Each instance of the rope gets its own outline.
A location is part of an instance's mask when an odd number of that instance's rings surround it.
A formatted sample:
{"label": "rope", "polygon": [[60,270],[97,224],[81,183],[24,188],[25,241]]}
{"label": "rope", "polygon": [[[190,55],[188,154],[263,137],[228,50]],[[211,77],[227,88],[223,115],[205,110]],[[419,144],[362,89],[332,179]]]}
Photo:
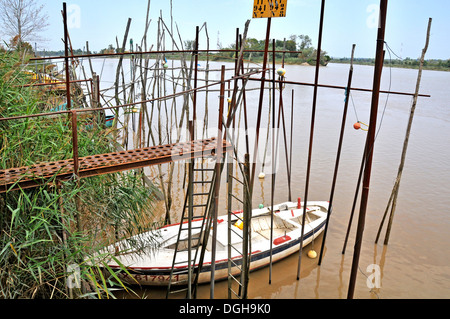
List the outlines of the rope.
{"label": "rope", "polygon": [[[404,60],[396,54],[389,46],[387,42],[385,40],[384,44],[385,43],[389,56],[389,87],[385,103],[383,109],[381,117],[379,126],[375,136],[375,142],[377,139],[378,135],[380,132],[384,119],[385,114],[389,100],[390,96],[390,93],[392,85],[392,54],[396,56],[398,58],[402,60]],[[349,94],[351,99],[357,122],[358,123],[362,124],[368,127],[368,125],[360,121],[358,115],[355,103],[354,102],[352,93],[351,91],[348,95],[348,88],[346,88],[345,93],[345,102]],[[366,131],[368,130],[360,128],[362,129],[360,130]]]}

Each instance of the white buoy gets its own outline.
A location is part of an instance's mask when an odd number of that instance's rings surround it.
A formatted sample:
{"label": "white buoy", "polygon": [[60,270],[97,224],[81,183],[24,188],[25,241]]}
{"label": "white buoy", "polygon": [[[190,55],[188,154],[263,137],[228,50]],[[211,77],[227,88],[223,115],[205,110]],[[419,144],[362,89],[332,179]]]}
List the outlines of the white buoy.
{"label": "white buoy", "polygon": [[265,177],[265,173],[263,172],[261,172],[258,177],[260,178],[258,179],[264,179]]}

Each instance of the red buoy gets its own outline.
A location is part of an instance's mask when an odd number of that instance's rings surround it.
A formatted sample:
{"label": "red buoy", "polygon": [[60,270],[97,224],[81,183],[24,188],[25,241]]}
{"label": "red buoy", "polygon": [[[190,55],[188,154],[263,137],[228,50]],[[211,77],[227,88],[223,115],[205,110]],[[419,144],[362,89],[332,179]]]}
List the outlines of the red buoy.
{"label": "red buoy", "polygon": [[299,209],[301,208],[301,198],[300,197],[298,198],[297,209]]}
{"label": "red buoy", "polygon": [[361,129],[361,125],[360,122],[358,122],[353,125],[353,126],[355,130],[357,130]]}

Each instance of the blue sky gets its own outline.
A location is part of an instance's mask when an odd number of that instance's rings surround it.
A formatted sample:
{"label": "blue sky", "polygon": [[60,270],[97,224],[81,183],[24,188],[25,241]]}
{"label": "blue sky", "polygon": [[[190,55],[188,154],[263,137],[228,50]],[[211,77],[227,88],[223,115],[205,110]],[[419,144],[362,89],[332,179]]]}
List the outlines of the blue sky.
{"label": "blue sky", "polygon": [[[389,0],[387,21],[386,40],[391,48],[402,58],[416,58],[420,56],[425,40],[428,18],[433,18],[431,41],[427,58],[450,59],[450,23],[448,17],[450,10],[450,0]],[[137,44],[143,37],[147,0],[130,0],[126,1],[108,0],[75,0],[66,2],[69,9],[70,31],[73,48],[83,48],[88,40],[91,50],[96,51],[115,43],[116,36],[122,41],[128,18],[132,18],[130,35]],[[379,4],[379,0],[326,0],[323,47],[332,57],[349,57],[353,43],[357,44],[356,57],[374,57],[375,53],[377,26],[377,13],[375,9]],[[211,49],[217,49],[218,34],[223,47],[234,42],[236,27],[243,31],[245,23],[252,15],[253,0],[173,0],[173,17],[179,28],[183,40],[192,40],[195,36],[195,27],[207,23]],[[319,20],[321,0],[288,0],[286,18],[272,18],[272,27],[271,38],[283,39],[293,35],[307,34],[313,39],[313,46],[317,46]],[[45,9],[48,13],[50,26],[43,36],[49,40],[43,44],[38,44],[38,48],[53,50],[63,49],[63,27],[61,13],[63,0],[37,0],[45,5]],[[161,14],[166,24],[170,24],[170,0],[151,0],[150,16],[152,20],[148,40],[149,44],[155,43],[158,18]],[[259,39],[265,39],[267,19],[251,19],[248,36]],[[206,39],[203,32],[200,45],[206,46]]]}

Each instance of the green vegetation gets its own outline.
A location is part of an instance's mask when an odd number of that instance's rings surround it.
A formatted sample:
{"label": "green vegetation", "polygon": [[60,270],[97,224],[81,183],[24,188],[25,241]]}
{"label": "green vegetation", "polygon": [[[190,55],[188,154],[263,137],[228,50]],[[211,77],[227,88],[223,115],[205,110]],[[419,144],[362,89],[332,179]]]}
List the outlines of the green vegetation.
{"label": "green vegetation", "polygon": [[[312,41],[310,37],[306,35],[291,35],[289,40],[275,40],[275,51],[289,51],[289,53],[284,54],[285,62],[287,64],[302,64],[306,63],[310,65],[316,65],[317,51],[312,45]],[[247,38],[245,50],[255,50],[264,51],[265,45],[265,40],[258,40],[254,38]],[[249,52],[244,54],[244,60],[250,60],[253,62],[262,62],[264,53],[262,52]],[[327,52],[322,50],[321,53],[320,65],[326,66],[329,62],[331,58],[328,56]],[[229,53],[224,55],[224,53],[220,53],[215,56],[213,55],[212,60],[219,60],[224,57],[230,58],[234,56],[234,53]],[[276,53],[276,60],[280,62],[283,57],[283,53]],[[230,49],[235,50],[235,43],[224,49]],[[271,41],[269,45],[269,52],[273,50],[273,42]]]}
{"label": "green vegetation", "polygon": [[[103,256],[93,265],[89,259],[99,248],[118,240],[153,228],[153,190],[143,186],[141,174],[125,172],[84,179],[77,183],[72,180],[59,184],[52,180],[40,188],[12,191],[0,194],[0,299],[23,298],[112,298],[115,289],[126,288],[112,271],[99,268],[103,261],[114,256]],[[4,121],[0,121],[0,170],[46,162],[72,158],[71,129],[67,115],[56,115],[51,117],[38,117]],[[46,102],[47,94],[35,88],[23,87],[30,82],[22,60],[23,54],[0,50],[0,118],[42,113],[47,107]],[[114,151],[108,137],[111,132],[95,126],[88,129],[82,121],[79,125],[79,155],[84,156]],[[81,284],[80,288],[68,289],[67,282],[75,275],[70,270],[70,265],[78,265]],[[149,247],[154,243],[143,243]]]}
{"label": "green vegetation", "polygon": [[[392,59],[394,60],[386,59],[384,65],[389,66],[400,68],[406,68],[417,69],[419,68],[420,60],[418,59],[404,58],[406,59]],[[450,60],[429,59],[424,61],[424,69],[431,70],[450,71]],[[355,64],[364,65],[375,65],[375,59],[363,58],[358,58],[353,60]],[[333,63],[350,63],[350,58],[332,58],[330,62]]]}

